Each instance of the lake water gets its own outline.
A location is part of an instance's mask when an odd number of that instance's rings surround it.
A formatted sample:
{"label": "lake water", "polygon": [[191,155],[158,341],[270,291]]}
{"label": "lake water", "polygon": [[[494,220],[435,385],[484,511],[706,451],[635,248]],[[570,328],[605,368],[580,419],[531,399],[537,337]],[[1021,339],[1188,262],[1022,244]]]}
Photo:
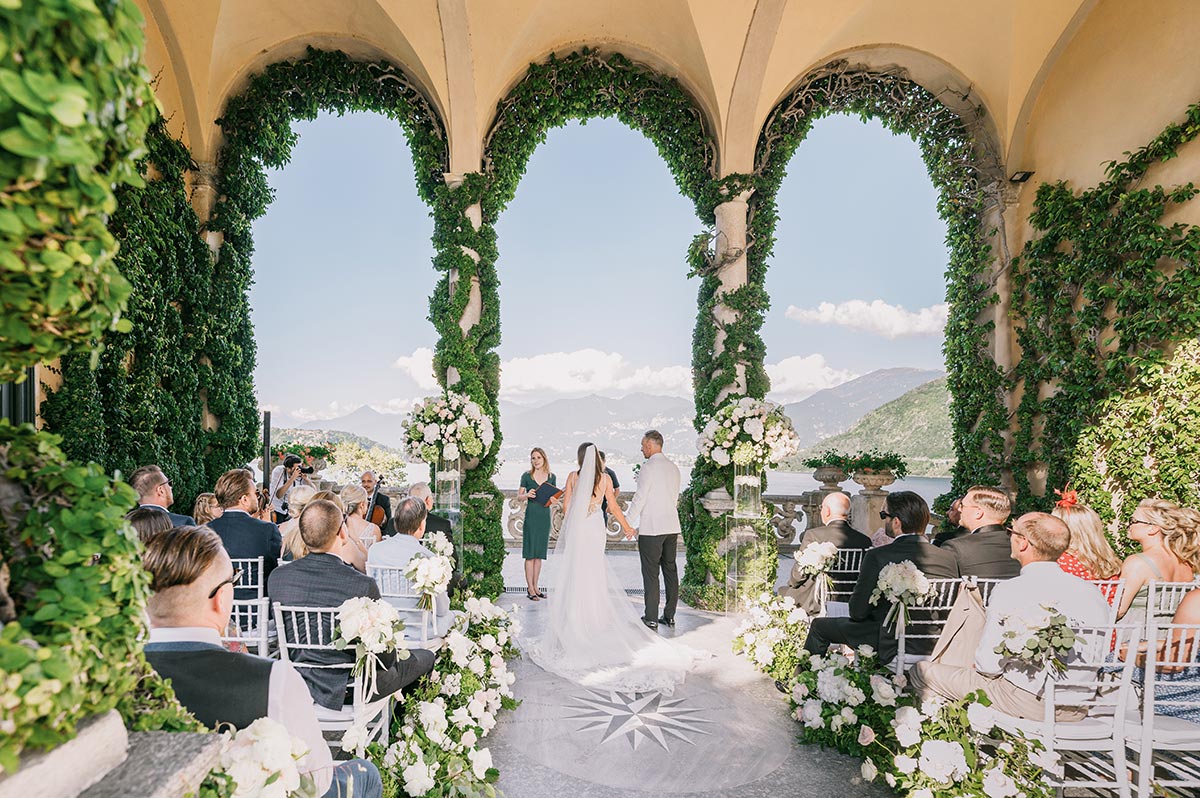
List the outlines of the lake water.
{"label": "lake water", "polygon": [[[795,472],[769,471],[768,476],[768,494],[797,495],[819,487],[820,483],[812,477],[811,472]],[[950,478],[930,477],[910,477],[887,486],[887,491],[908,490],[915,492],[931,504],[936,497],[950,490],[951,482]],[[501,490],[517,490],[522,475],[529,467],[520,462],[511,461],[503,463],[494,481]],[[623,489],[632,490],[635,484],[631,465],[615,463],[612,467]],[[852,494],[860,489],[855,483],[848,481],[842,487]],[[562,469],[555,469],[559,484],[565,484],[566,475]],[[682,483],[686,485],[690,476],[690,469],[681,469]]]}

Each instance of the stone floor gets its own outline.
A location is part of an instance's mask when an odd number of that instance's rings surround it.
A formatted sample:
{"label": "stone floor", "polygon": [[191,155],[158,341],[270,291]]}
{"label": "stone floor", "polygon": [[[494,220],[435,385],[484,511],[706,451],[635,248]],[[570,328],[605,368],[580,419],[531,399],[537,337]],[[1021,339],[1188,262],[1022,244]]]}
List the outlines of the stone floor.
{"label": "stone floor", "polygon": [[[729,649],[736,618],[680,607],[675,630],[661,627],[659,633],[715,654],[668,697],[660,694],[626,694],[591,691],[547,673],[524,657],[513,664],[520,708],[504,715],[487,742],[502,774],[498,788],[508,798],[616,798],[646,794],[730,796],[752,798],[787,794],[789,798],[891,795],[885,788],[862,783],[857,760],[795,742],[795,722],[789,718],[787,703],[770,682]],[[534,630],[546,617],[548,602],[529,602],[519,593],[503,597],[505,606],[519,606],[525,628]],[[640,586],[636,553],[609,554],[625,586]],[[506,585],[523,588],[520,556],[511,552],[505,567]]]}

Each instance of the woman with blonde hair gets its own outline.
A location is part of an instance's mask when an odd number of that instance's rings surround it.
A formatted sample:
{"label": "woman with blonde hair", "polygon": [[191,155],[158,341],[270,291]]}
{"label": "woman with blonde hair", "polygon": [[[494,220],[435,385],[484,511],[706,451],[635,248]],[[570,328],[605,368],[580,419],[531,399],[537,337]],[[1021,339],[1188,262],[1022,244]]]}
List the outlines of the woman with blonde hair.
{"label": "woman with blonde hair", "polygon": [[547,457],[543,449],[535,446],[530,453],[530,470],[522,475],[517,495],[518,500],[527,500],[522,531],[522,543],[525,575],[527,583],[527,597],[535,602],[547,596],[539,587],[542,562],[546,559],[551,526],[551,513],[548,505],[542,504],[533,498],[540,487],[546,483],[556,487],[556,475],[550,471]]}
{"label": "woman with blonde hair", "polygon": [[1076,492],[1064,489],[1050,514],[1064,521],[1070,532],[1070,543],[1067,550],[1058,558],[1058,564],[1063,571],[1086,580],[1105,580],[1115,578],[1121,571],[1122,563],[1105,537],[1103,520],[1093,509],[1078,502]]}
{"label": "woman with blonde hair", "polygon": [[339,494],[345,512],[349,539],[351,544],[348,548],[349,562],[358,570],[365,573],[368,549],[383,538],[378,526],[366,520],[369,498],[365,490],[359,485],[347,485]]}
{"label": "woman with blonde hair", "polygon": [[282,559],[292,561],[300,559],[308,555],[308,550],[301,537],[299,527],[299,516],[305,506],[313,500],[318,492],[312,487],[305,484],[292,488],[288,495],[289,520],[279,526],[283,542]]}
{"label": "woman with blonde hair", "polygon": [[1118,613],[1118,618],[1130,623],[1144,623],[1148,601],[1148,584],[1151,580],[1166,582],[1190,582],[1200,570],[1200,513],[1166,500],[1149,498],[1141,501],[1133,513],[1127,531],[1129,537],[1140,544],[1142,551],[1126,557],[1119,576],[1125,581],[1125,590]]}
{"label": "woman with blonde hair", "polygon": [[198,495],[195,501],[193,508],[192,516],[195,521],[195,526],[204,525],[218,517],[223,513],[223,509],[217,500],[214,493],[206,492]]}

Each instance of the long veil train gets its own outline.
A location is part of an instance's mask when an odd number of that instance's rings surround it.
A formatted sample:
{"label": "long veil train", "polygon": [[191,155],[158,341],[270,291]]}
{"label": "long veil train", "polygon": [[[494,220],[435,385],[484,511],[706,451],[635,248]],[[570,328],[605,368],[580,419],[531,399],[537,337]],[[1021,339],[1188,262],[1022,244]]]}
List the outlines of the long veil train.
{"label": "long veil train", "polygon": [[665,639],[644,627],[605,555],[606,532],[601,513],[593,500],[597,452],[595,446],[588,447],[554,552],[547,565],[550,588],[548,623],[540,635],[524,640],[524,647],[531,659],[543,669],[590,688],[636,692],[660,691],[669,695],[699,661],[711,655]]}

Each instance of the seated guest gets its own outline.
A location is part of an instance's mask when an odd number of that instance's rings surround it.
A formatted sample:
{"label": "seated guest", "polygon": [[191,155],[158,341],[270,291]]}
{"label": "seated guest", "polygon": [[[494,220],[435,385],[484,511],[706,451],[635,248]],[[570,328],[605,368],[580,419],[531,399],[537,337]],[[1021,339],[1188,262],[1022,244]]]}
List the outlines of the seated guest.
{"label": "seated guest", "polygon": [[287,561],[297,560],[307,555],[308,551],[301,540],[298,519],[299,515],[307,504],[315,498],[317,491],[305,484],[292,489],[289,495],[289,509],[291,513],[289,520],[278,526],[283,542],[283,551],[280,559]]}
{"label": "seated guest", "polygon": [[366,493],[368,498],[368,520],[376,507],[382,510],[382,521],[377,524],[380,530],[388,530],[392,516],[391,498],[381,490],[377,490],[381,481],[373,471],[367,470],[360,477],[360,485]]}
{"label": "seated guest", "polygon": [[[898,491],[887,494],[886,510],[881,513],[886,524],[885,529],[893,540],[890,544],[872,549],[864,554],[859,576],[849,603],[849,617],[828,617],[813,619],[804,647],[810,653],[824,655],[832,643],[840,643],[854,647],[865,644],[877,647],[881,662],[890,662],[897,655],[897,644],[892,631],[882,629],[891,605],[881,599],[876,606],[869,603],[883,566],[909,560],[929,578],[955,578],[959,576],[958,566],[953,556],[944,549],[933,546],[924,535],[930,516],[928,505],[918,494],[908,491]],[[909,653],[928,653],[919,649],[918,641],[914,641]]]}
{"label": "seated guest", "polygon": [[332,798],[352,795],[377,798],[382,795],[382,785],[375,764],[359,758],[335,765],[318,724],[313,702],[304,682],[290,663],[224,650],[220,635],[229,623],[233,594],[231,586],[237,577],[219,537],[205,526],[180,527],[172,534],[158,536],[148,544],[144,562],[152,577],[152,593],[146,604],[152,627],[145,651],[147,660],[160,675],[170,680],[179,702],[210,729],[227,723],[240,731],[264,716],[278,722],[309,747],[304,769],[313,777],[318,793]]}
{"label": "seated guest", "polygon": [[[1029,669],[1011,666],[995,650],[1003,641],[1002,621],[1006,616],[1031,617],[1044,612],[1043,605],[1053,607],[1077,626],[1100,626],[1108,623],[1110,607],[1096,586],[1064,572],[1056,563],[1067,547],[1071,535],[1064,521],[1045,513],[1028,513],[1018,518],[1010,535],[1010,554],[1020,567],[1019,576],[996,585],[990,596],[981,634],[977,643],[966,636],[954,640],[955,645],[975,647],[973,666],[931,660],[918,663],[909,672],[909,685],[922,701],[936,696],[952,701],[961,699],[973,691],[984,690],[997,712],[1031,720],[1042,720],[1045,714],[1041,695],[1047,673],[1043,671],[1032,673]],[[1091,680],[1095,676],[1070,666],[1060,682]],[[1084,716],[1080,711],[1060,711],[1060,720],[1079,720]],[[956,652],[949,655],[949,659],[963,661]]]}
{"label": "seated guest", "polygon": [[[345,561],[350,543],[342,509],[329,500],[312,500],[305,508],[299,519],[302,540],[309,550],[307,556],[273,572],[269,579],[269,592],[274,602],[288,606],[336,608],[348,599],[359,597],[380,598],[380,591],[375,581],[356,570]],[[431,671],[434,664],[434,653],[413,648],[403,660],[391,653],[380,656],[381,666],[376,675],[376,693],[367,699],[372,700],[398,691]],[[321,669],[303,668],[302,673],[317,704],[332,710],[340,710],[344,705],[350,673],[348,669]],[[341,651],[298,651],[296,661],[323,665],[353,663],[356,657],[352,648]]]}
{"label": "seated guest", "polygon": [[[448,539],[452,539],[452,528],[449,519],[437,514],[433,513],[434,503],[434,495],[429,485],[423,482],[413,483],[409,490],[409,496],[421,500],[425,505],[427,511],[426,526],[426,533],[440,532],[445,535]],[[395,534],[393,530],[388,534]]]}
{"label": "seated guest", "polygon": [[165,531],[174,528],[168,515],[157,508],[149,507],[138,507],[126,514],[125,517],[131,524],[137,532],[140,539],[144,545],[152,536]]}
{"label": "seated guest", "polygon": [[[259,576],[265,583],[277,565],[282,545],[281,535],[275,524],[252,517],[259,512],[258,497],[252,475],[241,468],[228,471],[219,478],[215,487],[215,495],[223,510],[221,516],[210,522],[209,527],[219,535],[230,557],[236,559],[263,557],[263,573]],[[247,599],[256,597],[254,591],[247,588],[238,588],[236,598]]]}
{"label": "seated guest", "polygon": [[195,520],[189,516],[173,513],[169,509],[175,500],[170,480],[157,465],[146,465],[137,469],[129,476],[128,483],[139,495],[139,506],[153,508],[167,514],[171,521],[172,526],[195,525]]}
{"label": "seated guest", "polygon": [[366,514],[369,498],[363,488],[357,485],[349,485],[343,488],[339,496],[345,509],[347,526],[353,547],[349,551],[351,557],[348,561],[357,569],[365,573],[365,566],[369,548],[381,540],[381,533],[378,526],[366,520]]}
{"label": "seated guest", "polygon": [[[851,527],[848,520],[850,509],[850,498],[846,493],[836,492],[827,495],[822,502],[820,514],[822,525],[806,529],[800,539],[800,546],[796,553],[797,557],[809,546],[819,543],[831,543],[839,549],[871,549],[871,538]],[[811,615],[817,615],[822,609],[818,600],[818,589],[819,581],[799,572],[799,566],[793,566],[788,584],[779,590],[780,596],[791,596],[797,604]]]}
{"label": "seated guest", "polygon": [[1148,600],[1148,585],[1149,581],[1182,582],[1192,581],[1200,568],[1200,513],[1163,499],[1143,499],[1133,512],[1127,532],[1129,538],[1140,544],[1142,551],[1128,556],[1121,567],[1120,577],[1125,583],[1125,590],[1117,618],[1126,623],[1145,623]]}
{"label": "seated guest", "polygon": [[1077,502],[1075,491],[1066,491],[1050,513],[1064,522],[1070,531],[1070,544],[1058,561],[1059,566],[1066,572],[1086,580],[1103,580],[1116,578],[1121,569],[1122,563],[1105,537],[1103,521],[1093,509]]}
{"label": "seated guest", "polygon": [[984,486],[974,486],[967,491],[961,502],[961,522],[971,533],[945,542],[940,547],[956,556],[962,576],[1006,579],[1016,577],[1020,571],[1019,564],[1009,556],[1008,533],[1004,525],[1011,513],[1011,501],[1008,494],[1000,488]]}
{"label": "seated guest", "polygon": [[195,520],[197,525],[205,525],[221,515],[222,509],[220,505],[217,501],[214,493],[206,492],[198,495],[194,503],[192,516]]}
{"label": "seated guest", "polygon": [[[419,542],[424,535],[427,513],[424,503],[411,495],[400,502],[393,517],[393,524],[397,534],[371,547],[368,554],[367,565],[406,568],[413,557],[428,557],[434,554]],[[428,630],[429,636],[440,637],[445,635],[454,619],[447,592],[438,594],[434,600],[435,628]],[[388,601],[401,608],[416,608],[418,599],[414,597],[388,597]]]}
{"label": "seated guest", "polygon": [[[1160,641],[1159,662],[1166,660],[1169,664],[1158,667],[1155,676],[1155,714],[1182,718],[1200,725],[1200,707],[1194,704],[1200,700],[1200,644],[1194,630],[1175,630],[1168,641]],[[1200,588],[1188,592],[1177,608],[1170,623],[1182,625],[1200,625]],[[1139,684],[1145,684],[1144,657],[1134,673],[1134,681]],[[1179,667],[1178,663],[1185,661],[1193,662],[1191,666]],[[1193,702],[1192,705],[1159,702]]]}
{"label": "seated guest", "polygon": [[950,540],[969,534],[969,530],[961,525],[961,517],[962,497],[954,499],[947,511],[945,518],[947,530],[936,534],[933,538],[932,542],[939,547]]}

